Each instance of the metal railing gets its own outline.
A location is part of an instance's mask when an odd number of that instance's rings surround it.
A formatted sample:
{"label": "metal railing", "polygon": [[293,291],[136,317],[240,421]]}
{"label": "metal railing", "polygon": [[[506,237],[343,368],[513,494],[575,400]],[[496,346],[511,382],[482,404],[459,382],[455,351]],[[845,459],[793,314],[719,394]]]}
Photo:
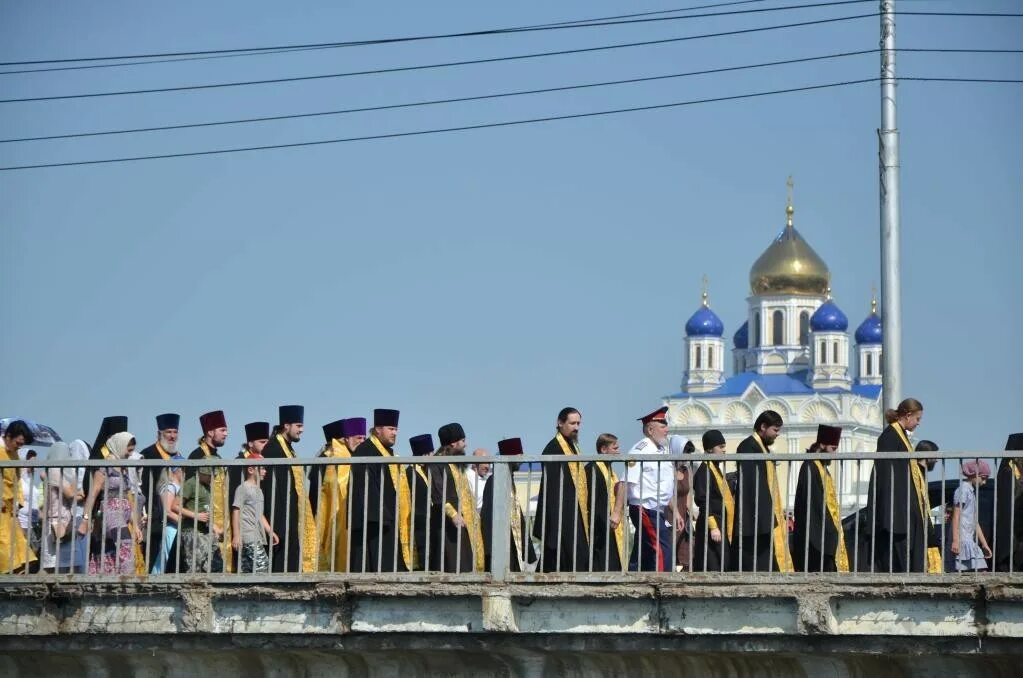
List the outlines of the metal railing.
{"label": "metal railing", "polygon": [[[551,574],[626,581],[638,571],[697,578],[723,573],[849,572],[870,575],[948,574],[982,570],[1023,571],[1023,484],[1008,452],[844,453],[831,454],[611,455],[492,457],[449,456],[270,459],[2,461],[4,500],[0,510],[0,578],[67,581],[138,577],[169,581],[198,578],[244,580],[382,576],[473,581],[528,578]],[[985,484],[966,482],[959,469],[963,461],[989,460],[991,476]],[[474,489],[463,471],[477,464],[489,464],[494,473]],[[27,496],[21,496],[22,471],[33,474]],[[919,464],[938,460],[929,473]]]}

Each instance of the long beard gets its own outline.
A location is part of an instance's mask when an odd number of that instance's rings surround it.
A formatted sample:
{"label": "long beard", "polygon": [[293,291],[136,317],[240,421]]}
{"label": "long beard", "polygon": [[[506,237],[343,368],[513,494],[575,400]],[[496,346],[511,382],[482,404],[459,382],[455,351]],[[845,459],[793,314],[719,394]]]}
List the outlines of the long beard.
{"label": "long beard", "polygon": [[176,453],[177,449],[177,441],[171,442],[166,440],[161,437],[159,441],[161,448],[167,453],[172,455]]}

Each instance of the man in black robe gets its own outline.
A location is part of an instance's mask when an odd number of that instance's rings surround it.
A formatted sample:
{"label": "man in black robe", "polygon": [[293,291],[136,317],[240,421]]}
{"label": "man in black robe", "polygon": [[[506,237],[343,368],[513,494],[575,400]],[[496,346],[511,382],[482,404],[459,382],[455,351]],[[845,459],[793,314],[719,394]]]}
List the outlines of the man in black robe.
{"label": "man in black robe", "polygon": [[[210,485],[211,498],[210,519],[220,552],[220,559],[226,572],[232,572],[232,536],[230,532],[231,499],[228,495],[229,484],[225,466],[211,466],[213,476]],[[217,410],[200,415],[200,425],[203,435],[198,441],[198,445],[189,455],[188,459],[221,459],[219,451],[224,445],[228,436],[228,429],[224,412]],[[186,472],[186,476],[194,475]]]}
{"label": "man in black robe", "polygon": [[[508,472],[511,477],[511,493],[508,499],[509,517],[509,569],[513,572],[527,571],[537,559],[532,540],[528,534],[526,521],[522,511],[516,491],[513,474],[519,470],[520,463],[508,463]],[[485,553],[485,571],[492,573],[494,497],[494,472],[485,482],[480,518],[481,530]],[[510,438],[499,441],[498,446],[499,454],[505,456],[520,456],[524,453],[520,438]]]}
{"label": "man in black robe", "polygon": [[[267,467],[267,473],[262,484],[265,501],[265,514],[280,541],[270,552],[270,572],[300,573],[317,571],[318,553],[314,516],[308,495],[308,483],[303,465],[276,465]],[[262,452],[263,457],[269,459],[292,459],[297,457],[293,444],[300,442],[304,429],[304,407],[299,405],[285,405],[279,407],[279,423],[272,437]]]}
{"label": "man in black robe", "polygon": [[[162,543],[163,528],[166,519],[163,509],[163,503],[158,493],[160,479],[164,469],[157,467],[142,467],[140,477],[143,506],[148,516],[145,541],[141,544],[141,550],[151,569],[156,563]],[[181,416],[174,413],[166,413],[156,416],[157,430],[157,439],[155,443],[141,450],[140,454],[143,459],[164,461],[170,466],[169,462],[177,452],[178,430]]]}
{"label": "man in black robe", "polygon": [[[430,530],[433,524],[431,512],[431,486],[430,479],[434,465],[410,464],[405,471],[406,481],[409,487],[413,510],[413,539],[416,551],[414,570],[428,570]],[[410,438],[409,442],[413,457],[433,456],[435,448],[431,434],[422,434]]]}
{"label": "man in black robe", "polygon": [[[904,459],[877,459],[874,463],[867,496],[868,532],[873,541],[874,567],[875,572],[901,573],[926,571],[927,532],[925,520],[929,521],[929,516],[920,509],[928,502],[924,481],[925,496],[921,497],[913,480],[914,466],[919,467],[916,460]],[[877,452],[913,452],[907,434],[915,428],[913,413],[892,412],[900,418],[892,418],[877,440]]]}
{"label": "man in black robe", "polygon": [[430,475],[431,487],[432,520],[436,526],[431,531],[431,569],[454,573],[469,573],[483,570],[485,557],[476,506],[476,499],[465,473],[467,466],[465,462],[467,442],[464,428],[456,422],[439,427],[438,436],[441,446],[436,452],[436,456],[452,458],[450,464],[434,466]]}
{"label": "man in black robe", "polygon": [[[830,461],[803,461],[799,471],[793,511],[795,526],[791,537],[790,546],[795,570],[809,572],[849,572],[849,563],[833,481],[827,468]],[[839,446],[842,428],[819,424],[816,442],[806,451],[810,453],[835,453]]]}
{"label": "man in black robe", "polygon": [[[351,519],[349,572],[386,572],[407,571],[413,562],[411,524],[404,523],[411,520],[410,494],[407,483],[403,482],[400,464],[353,465],[351,491]],[[391,409],[375,409],[374,414],[374,425],[370,436],[353,451],[352,457],[394,457],[393,449],[398,433],[399,411]]]}
{"label": "man in black robe", "polygon": [[[590,518],[590,535],[592,571],[622,572],[625,558],[625,534],[623,521],[626,487],[625,480],[616,476],[611,461],[588,462],[585,467],[589,494]],[[618,457],[620,446],[616,436],[607,433],[599,435],[595,445],[598,454]]]}
{"label": "man in black robe", "polygon": [[769,458],[769,448],[779,436],[783,421],[781,415],[772,410],[764,410],[754,422],[754,433],[739,444],[736,453],[762,455],[762,459],[738,461],[735,525],[736,541],[733,548],[738,549],[739,570],[749,572],[792,571],[792,563],[788,548],[787,524],[774,464]]}
{"label": "man in black robe", "polygon": [[579,456],[578,435],[581,424],[581,414],[575,408],[567,407],[559,412],[556,424],[556,435],[545,447],[541,454],[552,457],[552,462],[544,462],[539,490],[536,517],[533,524],[533,536],[541,542],[540,571],[589,571],[589,543],[584,512],[588,513],[585,471],[581,463],[571,461],[572,457]]}
{"label": "man in black robe", "polygon": [[[718,461],[702,462],[695,472],[692,483],[694,500],[698,513],[694,526],[692,559],[694,571],[729,571],[733,569],[731,544],[734,537],[735,509],[733,494]],[[704,453],[723,455],[726,451],[726,440],[719,430],[713,429],[705,432],[702,437]]]}
{"label": "man in black robe", "polygon": [[[994,570],[1005,572],[1023,572],[1023,458],[1003,458],[999,466],[995,481],[994,558]],[[1005,451],[1023,451],[1023,433],[1014,433],[1009,436],[1005,447]]]}

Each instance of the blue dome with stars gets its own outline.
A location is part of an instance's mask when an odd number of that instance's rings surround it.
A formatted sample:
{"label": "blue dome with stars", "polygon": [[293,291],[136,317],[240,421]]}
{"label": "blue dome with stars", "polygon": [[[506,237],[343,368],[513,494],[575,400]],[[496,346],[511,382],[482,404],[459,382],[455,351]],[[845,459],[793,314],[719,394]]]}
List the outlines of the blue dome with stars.
{"label": "blue dome with stars", "polygon": [[722,337],[724,330],[724,325],[720,318],[708,306],[705,299],[703,305],[690,317],[685,326],[685,330],[686,336],[691,337],[707,336],[710,337]]}
{"label": "blue dome with stars", "polygon": [[749,325],[747,319],[736,332],[733,337],[733,347],[737,349],[748,349],[749,337]]}
{"label": "blue dome with stars", "polygon": [[882,322],[875,310],[860,324],[855,333],[855,342],[860,345],[881,344],[883,335],[882,330]]}
{"label": "blue dome with stars", "polygon": [[829,297],[814,313],[810,319],[810,326],[813,332],[844,332],[848,329],[849,323],[847,317],[835,303]]}

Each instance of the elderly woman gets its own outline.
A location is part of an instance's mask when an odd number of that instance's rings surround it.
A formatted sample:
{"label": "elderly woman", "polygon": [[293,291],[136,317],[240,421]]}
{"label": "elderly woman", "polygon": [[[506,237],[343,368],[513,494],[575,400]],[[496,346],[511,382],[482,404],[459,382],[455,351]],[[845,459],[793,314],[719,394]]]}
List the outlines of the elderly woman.
{"label": "elderly woman", "polygon": [[[89,559],[88,568],[90,574],[140,574],[145,572],[145,565],[138,545],[142,538],[136,502],[137,487],[132,483],[132,476],[126,468],[116,466],[117,462],[128,458],[134,451],[137,443],[132,433],[122,432],[111,436],[98,452],[112,465],[94,469],[84,507],[84,516],[78,532],[83,535],[89,534],[89,528],[101,537],[95,545]],[[99,512],[95,513],[98,504]]]}

